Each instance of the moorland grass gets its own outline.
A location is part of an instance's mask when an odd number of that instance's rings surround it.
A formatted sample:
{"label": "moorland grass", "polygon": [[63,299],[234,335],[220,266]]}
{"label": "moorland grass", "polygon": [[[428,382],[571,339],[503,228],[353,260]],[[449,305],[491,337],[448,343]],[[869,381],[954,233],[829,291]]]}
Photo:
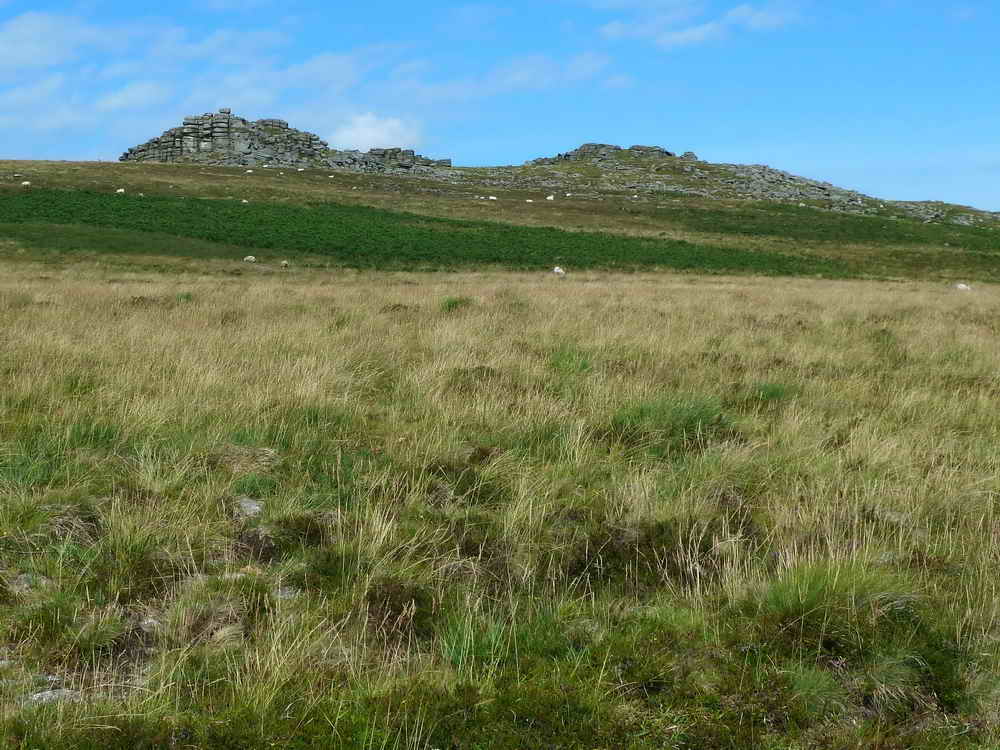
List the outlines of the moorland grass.
{"label": "moorland grass", "polygon": [[[998,744],[995,576],[998,518],[996,297],[991,286],[962,295],[943,285],[583,273],[562,281],[537,274],[351,274],[293,270],[279,276],[228,278],[197,272],[155,275],[81,263],[67,269],[27,262],[3,265],[0,364],[0,732],[10,747],[461,748],[971,748]],[[25,698],[55,686],[78,691],[80,700],[34,705]],[[247,496],[262,505],[256,516],[240,509]]]}
{"label": "moorland grass", "polygon": [[[836,260],[767,251],[752,251],[677,241],[587,233],[573,233],[556,229],[427,217],[360,206],[329,203],[304,206],[267,203],[250,205],[229,201],[150,196],[144,198],[79,191],[30,190],[5,196],[0,203],[0,231],[4,236],[37,249],[59,253],[101,250],[94,235],[75,226],[118,230],[102,252],[203,257],[237,257],[246,250],[270,250],[277,253],[316,256],[335,266],[389,270],[444,270],[493,266],[515,269],[544,269],[555,263],[572,261],[575,268],[635,268],[658,267],[716,272],[726,271],[794,275],[845,275],[848,267]],[[172,246],[164,239],[170,235],[185,239]],[[146,232],[155,234],[145,243]]]}

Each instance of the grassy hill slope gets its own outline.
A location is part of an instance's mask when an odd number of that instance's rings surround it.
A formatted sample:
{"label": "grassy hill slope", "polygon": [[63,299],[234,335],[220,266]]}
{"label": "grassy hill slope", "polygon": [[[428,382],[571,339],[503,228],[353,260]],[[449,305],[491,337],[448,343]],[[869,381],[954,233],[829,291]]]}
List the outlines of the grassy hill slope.
{"label": "grassy hill slope", "polygon": [[[96,165],[5,163],[7,181],[0,180],[0,222],[3,236],[35,249],[66,249],[65,230],[44,230],[43,225],[107,227],[125,232],[151,232],[225,245],[215,250],[204,244],[179,243],[173,253],[234,258],[234,248],[307,256],[311,262],[359,268],[440,269],[482,266],[542,269],[557,264],[577,268],[663,268],[779,274],[988,280],[997,277],[1000,233],[992,224],[969,226],[923,222],[894,215],[865,216],[781,203],[656,197],[638,201],[611,189],[584,197],[546,201],[538,192],[529,204],[522,191],[385,176],[287,172],[166,165]],[[117,233],[111,244],[125,252],[142,254],[144,246],[161,246]],[[70,244],[80,250],[101,251],[101,241],[89,246],[76,229]],[[20,190],[17,180],[32,176],[32,190]],[[495,192],[497,201],[479,199]],[[126,195],[113,194],[122,185]]]}

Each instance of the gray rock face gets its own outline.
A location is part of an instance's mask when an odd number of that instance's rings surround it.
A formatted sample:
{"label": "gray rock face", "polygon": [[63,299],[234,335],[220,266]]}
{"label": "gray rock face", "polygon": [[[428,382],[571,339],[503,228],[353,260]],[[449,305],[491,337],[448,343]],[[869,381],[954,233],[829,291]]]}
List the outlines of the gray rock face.
{"label": "gray rock face", "polygon": [[129,149],[120,157],[120,161],[184,162],[221,166],[255,166],[335,168],[366,172],[406,172],[451,167],[451,159],[431,160],[417,154],[412,150],[395,148],[373,149],[366,153],[333,149],[315,134],[294,129],[282,119],[265,119],[250,121],[232,114],[230,108],[223,108],[216,113],[185,117],[181,126],[167,130],[161,136]]}
{"label": "gray rock face", "polygon": [[30,703],[38,704],[51,703],[61,701],[76,701],[80,700],[81,696],[79,692],[71,689],[60,688],[51,690],[44,691],[27,696],[26,701]]}
{"label": "gray rock face", "polygon": [[625,149],[617,145],[593,143],[585,143],[578,148],[568,152],[559,154],[553,157],[545,157],[533,160],[527,163],[536,166],[557,164],[566,161],[584,161],[598,163],[623,156],[628,157],[672,157],[676,155],[658,146],[649,146],[635,145]]}

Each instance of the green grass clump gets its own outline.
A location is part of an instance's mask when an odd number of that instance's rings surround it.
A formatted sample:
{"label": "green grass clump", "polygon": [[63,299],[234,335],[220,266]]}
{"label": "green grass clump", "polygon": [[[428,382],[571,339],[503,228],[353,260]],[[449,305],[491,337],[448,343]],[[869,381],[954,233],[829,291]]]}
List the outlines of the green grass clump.
{"label": "green grass clump", "polygon": [[475,301],[468,297],[456,297],[450,296],[443,299],[440,306],[442,312],[447,313],[455,312],[473,305]]}
{"label": "green grass clump", "polygon": [[738,437],[738,431],[717,400],[697,397],[689,398],[671,396],[639,402],[622,408],[612,415],[607,425],[598,431],[610,442],[630,448],[638,448],[660,457],[666,457],[692,450],[699,450],[714,442]]}

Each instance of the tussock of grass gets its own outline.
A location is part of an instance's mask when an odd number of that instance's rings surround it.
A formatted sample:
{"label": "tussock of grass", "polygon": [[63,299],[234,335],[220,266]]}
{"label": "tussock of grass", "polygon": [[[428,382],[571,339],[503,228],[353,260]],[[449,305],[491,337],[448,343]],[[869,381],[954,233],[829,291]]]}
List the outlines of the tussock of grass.
{"label": "tussock of grass", "polygon": [[[814,747],[957,748],[996,746],[995,537],[1000,531],[996,502],[996,304],[988,288],[965,296],[924,284],[578,274],[564,281],[513,274],[288,276],[228,279],[44,266],[10,265],[0,296],[31,301],[6,307],[0,369],[0,660],[3,735],[13,747],[449,747],[810,748]],[[80,692],[80,701],[35,705],[25,699],[51,685]],[[475,300],[449,312],[442,300]]]}

